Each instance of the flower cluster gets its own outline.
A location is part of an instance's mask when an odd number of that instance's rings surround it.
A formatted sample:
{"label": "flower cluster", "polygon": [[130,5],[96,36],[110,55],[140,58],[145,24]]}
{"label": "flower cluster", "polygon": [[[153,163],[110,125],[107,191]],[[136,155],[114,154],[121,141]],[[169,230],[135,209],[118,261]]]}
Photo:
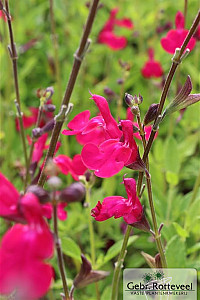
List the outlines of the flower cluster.
{"label": "flower cluster", "polygon": [[115,27],[124,27],[128,29],[133,29],[133,24],[131,20],[127,18],[119,19],[115,18],[119,10],[118,8],[114,8],[116,9],[111,10],[109,19],[108,20],[101,31],[100,32],[98,38],[98,42],[106,45],[113,50],[120,50],[126,47],[127,43],[127,39],[123,36],[117,36],[114,31]]}

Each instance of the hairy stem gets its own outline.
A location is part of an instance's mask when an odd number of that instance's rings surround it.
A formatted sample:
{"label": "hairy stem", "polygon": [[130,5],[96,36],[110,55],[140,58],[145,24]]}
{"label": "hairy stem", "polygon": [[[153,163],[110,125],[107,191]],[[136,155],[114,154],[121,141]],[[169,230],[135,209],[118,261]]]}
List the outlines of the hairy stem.
{"label": "hairy stem", "polygon": [[[89,14],[80,43],[79,47],[77,51],[74,55],[74,61],[72,69],[70,76],[65,93],[61,106],[64,105],[68,105],[71,97],[72,92],[74,88],[81,64],[84,56],[86,52],[89,45],[89,41],[88,38],[93,24],[97,9],[99,1],[100,0],[93,0],[93,2],[91,6]],[[48,161],[48,159],[53,157],[55,150],[56,145],[61,131],[64,120],[62,121],[56,122],[54,129],[52,133],[49,149],[49,150],[45,159],[45,165]],[[46,178],[45,174],[44,173],[44,168],[43,167],[38,183],[38,185],[43,186],[45,182]]]}
{"label": "hairy stem", "polygon": [[22,143],[24,156],[26,168],[27,168],[28,159],[27,154],[26,142],[24,129],[22,117],[21,106],[20,97],[18,80],[18,76],[17,61],[18,57],[16,47],[14,41],[14,37],[13,33],[11,20],[10,16],[9,5],[8,0],[5,0],[5,4],[7,15],[10,17],[7,17],[8,29],[9,29],[10,45],[8,49],[9,49],[10,55],[12,61],[13,71],[14,82],[15,88],[16,99],[18,106],[18,116],[20,132]]}
{"label": "hairy stem", "polygon": [[57,254],[58,262],[61,278],[62,280],[65,297],[66,300],[70,300],[69,295],[67,283],[65,271],[63,257],[61,246],[61,242],[59,238],[58,230],[57,213],[57,203],[55,199],[53,201],[53,221],[55,240]]}

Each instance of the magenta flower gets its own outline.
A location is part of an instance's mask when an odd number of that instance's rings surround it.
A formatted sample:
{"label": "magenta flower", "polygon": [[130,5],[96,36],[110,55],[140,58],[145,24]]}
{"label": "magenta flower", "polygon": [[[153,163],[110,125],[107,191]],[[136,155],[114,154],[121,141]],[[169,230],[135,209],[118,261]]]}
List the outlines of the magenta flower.
{"label": "magenta flower", "polygon": [[143,208],[137,196],[136,195],[136,181],[132,178],[124,178],[123,182],[127,193],[128,199],[125,198],[120,196],[112,196],[104,198],[103,202],[98,201],[96,207],[92,209],[91,214],[95,219],[97,221],[104,221],[112,217],[117,218],[123,217],[125,222],[128,224],[132,224],[141,221],[143,216]]}
{"label": "magenta flower", "polygon": [[123,136],[119,138],[112,138],[112,137],[104,142],[98,147],[94,144],[90,143],[84,146],[81,154],[83,162],[90,170],[95,170],[94,174],[99,177],[105,178],[110,177],[114,175],[120,171],[124,166],[129,165],[135,161],[137,157],[137,146],[133,138],[133,129],[132,122],[128,120],[122,120],[121,122],[122,130],[121,135]]}
{"label": "magenta flower", "polygon": [[76,154],[72,159],[65,155],[58,155],[58,156],[54,158],[54,162],[59,168],[62,173],[66,175],[67,175],[69,172],[74,179],[75,180],[79,180],[79,176],[84,174],[87,169],[87,167],[83,164],[82,159],[80,154]]}
{"label": "magenta flower", "polygon": [[[179,11],[178,11],[175,18],[175,23],[176,29],[173,29],[168,32],[166,37],[162,38],[161,40],[161,44],[164,50],[169,53],[174,54],[176,48],[181,48],[182,45],[184,40],[188,33],[188,29],[184,29],[185,22],[183,14]],[[194,38],[191,38],[187,46],[187,48],[189,48],[190,52],[195,46],[196,42]]]}
{"label": "magenta flower", "polygon": [[19,196],[20,196],[18,192],[15,188],[7,179],[4,175],[0,173],[0,216],[15,221],[25,221],[23,214],[18,210],[18,202]]}
{"label": "magenta flower", "polygon": [[[60,220],[63,221],[67,219],[67,211],[66,213],[65,209],[67,205],[67,203],[63,203],[65,202],[61,203],[58,203],[57,208],[57,215]],[[43,215],[44,216],[48,219],[51,219],[52,217],[53,212],[53,208],[51,204],[49,203],[42,205],[42,209]]]}
{"label": "magenta flower", "polygon": [[[24,127],[25,129],[29,128],[34,125],[36,124],[38,114],[39,110],[38,108],[34,107],[29,107],[30,115],[27,115],[23,114],[22,118]],[[53,113],[49,111],[45,111],[44,109],[41,121],[39,125],[39,127],[42,127],[49,121],[53,118]],[[20,129],[19,122],[17,118],[15,119],[16,125],[16,130],[19,131]],[[52,101],[53,100],[48,100],[46,104],[46,106],[51,105]]]}
{"label": "magenta flower", "polygon": [[100,116],[95,117],[91,119],[90,118],[90,111],[87,110],[80,113],[73,118],[68,124],[68,127],[72,130],[64,130],[63,129],[62,134],[67,135],[76,135],[76,138],[79,143],[83,145],[88,144],[86,143],[91,142],[97,145],[98,145],[105,140],[105,133],[104,126],[105,128],[105,123],[102,117]]}
{"label": "magenta flower", "polygon": [[131,20],[127,18],[120,19],[116,19],[116,15],[120,9],[116,8],[112,10],[111,10],[109,19],[108,20],[101,31],[100,32],[98,38],[98,42],[106,45],[113,50],[120,50],[126,47],[127,43],[127,39],[123,36],[117,36],[114,31],[115,27],[119,26],[120,27],[124,27],[128,29],[133,29],[133,24]]}
{"label": "magenta flower", "polygon": [[53,270],[51,266],[44,261],[53,255],[53,237],[42,215],[42,209],[37,197],[33,194],[29,193],[20,199],[20,208],[27,223],[27,225],[17,224],[7,231],[2,240],[0,251],[0,269],[4,271],[0,273],[0,294],[7,295],[13,292],[16,292],[16,298],[22,300],[31,299],[29,300],[37,299],[45,295],[49,288],[53,279]]}
{"label": "magenta flower", "polygon": [[148,51],[149,60],[146,62],[141,71],[142,75],[146,78],[150,78],[155,77],[157,78],[162,76],[163,74],[163,70],[161,64],[159,62],[154,60],[154,50],[151,48],[149,48]]}

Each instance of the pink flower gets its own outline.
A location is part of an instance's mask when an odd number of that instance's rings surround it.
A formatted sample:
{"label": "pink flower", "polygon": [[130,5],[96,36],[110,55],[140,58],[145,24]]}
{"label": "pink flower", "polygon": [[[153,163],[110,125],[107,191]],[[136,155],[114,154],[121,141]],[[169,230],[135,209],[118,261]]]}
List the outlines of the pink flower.
{"label": "pink flower", "polygon": [[[39,110],[38,108],[34,107],[29,107],[30,115],[24,115],[22,116],[23,124],[25,129],[29,128],[34,125],[36,125],[37,118]],[[42,116],[41,123],[40,121],[39,127],[43,127],[45,124],[53,118],[53,113],[48,111],[44,111]],[[18,120],[17,118],[15,119],[16,123],[16,130],[19,131],[20,129]],[[49,99],[47,102],[47,105],[52,103],[51,99],[50,101]]]}
{"label": "pink flower", "polygon": [[120,196],[112,196],[104,198],[103,202],[98,201],[96,207],[92,209],[91,214],[95,219],[97,221],[103,221],[108,219],[112,217],[117,218],[123,217],[125,222],[128,224],[132,224],[136,222],[140,222],[143,216],[143,209],[141,204],[137,196],[136,195],[136,183],[134,179],[132,178],[124,178],[123,183],[124,181],[125,188],[127,193],[128,199],[124,198]]}
{"label": "pink flower", "polygon": [[106,140],[112,138],[119,138],[122,134],[118,127],[117,123],[111,114],[108,103],[104,97],[98,95],[92,94],[92,98],[100,111],[101,115],[90,119],[90,111],[84,111],[75,116],[73,120],[69,122],[68,126],[72,131],[67,130],[63,130],[62,134],[67,135],[76,135],[77,139],[79,143],[84,145],[88,143],[92,143],[98,146],[100,144]]}
{"label": "pink flower", "polygon": [[[34,148],[32,156],[32,162],[36,162],[38,163],[42,157],[43,155],[43,151],[47,148],[46,143],[46,142],[48,138],[48,134],[46,133],[44,134],[40,137],[38,139],[35,143],[34,146]],[[30,137],[27,137],[30,145],[31,145],[32,141],[31,141]]]}
{"label": "pink flower", "polygon": [[19,193],[15,188],[7,179],[4,175],[0,173],[0,216],[1,216],[8,219],[16,221],[25,221],[23,214],[18,210],[18,205]]}
{"label": "pink flower", "polygon": [[[134,121],[134,116],[131,111],[131,110],[130,106],[127,110],[127,119],[131,121],[133,122],[134,123],[132,123],[133,125],[139,129],[138,123],[136,122],[134,122],[132,121]],[[147,142],[149,138],[151,133],[152,127],[151,125],[147,126],[144,126],[145,138]],[[135,132],[137,133],[133,133],[134,137],[140,140],[142,140],[140,135],[139,132]],[[154,140],[157,137],[158,133],[159,132],[156,132]]]}
{"label": "pink flower", "polygon": [[146,62],[141,71],[142,75],[146,78],[150,78],[155,77],[157,78],[162,76],[163,74],[163,70],[161,64],[157,61],[154,60],[154,51],[151,47],[148,51],[149,60]]}
{"label": "pink flower", "polygon": [[122,129],[121,138],[112,137],[104,142],[98,147],[90,142],[84,146],[81,154],[83,162],[89,169],[94,170],[95,175],[103,178],[110,177],[114,175],[120,171],[123,167],[132,163],[136,160],[137,156],[137,146],[133,138],[133,129],[132,122],[128,120],[122,120],[121,123]]}
{"label": "pink flower", "polygon": [[[182,45],[184,40],[188,33],[188,30],[184,29],[185,22],[183,14],[179,11],[178,11],[176,15],[175,22],[176,29],[173,29],[168,32],[166,37],[162,38],[161,40],[161,44],[164,50],[169,53],[174,54],[176,48],[181,48]],[[187,46],[190,50],[191,51],[195,46],[196,41],[195,40],[194,38],[191,38]]]}
{"label": "pink flower", "polygon": [[0,19],[4,19],[5,22],[7,22],[7,18],[5,14],[1,9],[0,11]]}
{"label": "pink flower", "polygon": [[90,111],[87,110],[80,113],[73,118],[68,124],[68,127],[72,130],[64,130],[63,129],[62,134],[67,135],[76,135],[77,141],[81,144],[83,145],[89,142],[92,142],[97,145],[104,141],[105,139],[105,133],[104,126],[105,128],[105,123],[102,117],[100,116],[95,117],[91,119],[90,118]]}
{"label": "pink flower", "polygon": [[116,8],[112,10],[111,10],[109,19],[108,20],[101,31],[100,32],[98,38],[98,42],[106,45],[113,50],[120,50],[126,47],[127,43],[127,39],[123,36],[117,36],[114,32],[115,27],[119,26],[120,27],[124,27],[128,29],[133,29],[133,24],[131,20],[127,18],[120,19],[116,19],[116,15],[120,9]]}
{"label": "pink flower", "polygon": [[83,175],[87,169],[87,167],[83,164],[82,159],[80,154],[76,154],[72,159],[65,155],[58,155],[58,156],[54,158],[54,163],[58,166],[62,173],[64,173],[66,176],[69,172],[75,180],[79,180],[78,176]]}
{"label": "pink flower", "polygon": [[23,214],[27,222],[27,225],[17,224],[7,231],[2,240],[0,251],[0,269],[4,271],[0,275],[0,294],[7,295],[15,291],[16,293],[16,298],[22,300],[31,299],[37,299],[45,295],[50,287],[53,277],[53,270],[51,266],[43,261],[53,256],[53,237],[42,215],[42,209],[38,200],[34,194],[28,193],[20,200],[20,206]]}
{"label": "pink flower", "polygon": [[[59,203],[57,206],[57,215],[60,220],[63,221],[67,219],[67,212],[64,210],[67,205],[67,203],[66,203],[62,202],[64,203]],[[42,205],[43,217],[44,215],[47,219],[51,219],[52,218],[53,208],[51,204],[49,203]]]}

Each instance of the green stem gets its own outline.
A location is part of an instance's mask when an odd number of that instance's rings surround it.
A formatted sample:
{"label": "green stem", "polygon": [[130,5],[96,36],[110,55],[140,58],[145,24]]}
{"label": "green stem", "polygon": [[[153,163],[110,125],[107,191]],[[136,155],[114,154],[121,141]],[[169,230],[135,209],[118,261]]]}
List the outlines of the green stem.
{"label": "green stem", "polygon": [[153,227],[155,235],[155,239],[158,250],[160,255],[162,266],[163,268],[167,268],[167,264],[163,248],[161,240],[161,235],[158,230],[156,217],[154,205],[153,200],[151,184],[151,180],[150,177],[146,177],[147,186],[149,202],[152,219]]}
{"label": "green stem", "polygon": [[[88,220],[89,234],[90,242],[91,260],[93,268],[95,268],[96,262],[95,245],[95,240],[93,224],[91,216],[90,206],[91,202],[91,187],[89,183],[88,182],[85,184],[86,192],[86,202],[87,204]],[[95,284],[96,294],[96,299],[99,300],[100,300],[100,296],[99,289],[97,281]]]}
{"label": "green stem", "polygon": [[59,268],[61,277],[62,280],[65,297],[66,300],[68,300],[70,299],[68,289],[66,277],[64,265],[63,256],[61,246],[61,242],[59,238],[58,230],[57,213],[57,203],[55,199],[53,201],[53,222],[55,239],[56,249],[57,253],[58,263]]}
{"label": "green stem", "polygon": [[127,244],[128,246],[128,241],[132,228],[129,224],[127,227],[122,246],[117,262],[116,261],[114,272],[112,284],[112,289],[111,300],[117,300],[118,296],[118,289],[120,273],[123,263],[126,254]]}
{"label": "green stem", "polygon": [[200,184],[200,171],[199,169],[199,173],[196,179],[193,190],[192,196],[190,200],[190,206],[192,204],[195,199],[197,195]]}

